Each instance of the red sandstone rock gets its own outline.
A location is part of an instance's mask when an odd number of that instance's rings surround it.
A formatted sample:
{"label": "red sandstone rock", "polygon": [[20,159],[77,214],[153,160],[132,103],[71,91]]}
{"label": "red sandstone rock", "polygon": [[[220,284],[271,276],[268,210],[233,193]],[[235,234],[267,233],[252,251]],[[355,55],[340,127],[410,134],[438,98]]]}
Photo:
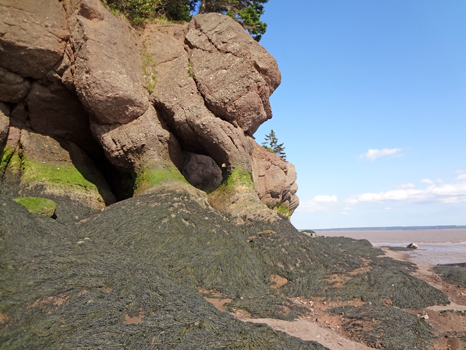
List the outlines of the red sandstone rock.
{"label": "red sandstone rock", "polygon": [[297,187],[296,180],[297,176],[295,168],[292,164],[275,155],[256,143],[252,157],[253,178],[258,196],[263,203],[269,206],[276,206],[283,205],[292,211],[296,209],[299,204],[299,201],[296,195]]}
{"label": "red sandstone rock", "polygon": [[13,103],[17,103],[23,99],[29,91],[30,85],[29,81],[26,80],[20,76],[5,69],[0,67],[0,101],[8,102]]}
{"label": "red sandstone rock", "polygon": [[0,66],[23,77],[41,78],[54,67],[61,58],[67,41],[70,35],[66,15],[61,2],[54,0],[0,0]]}
{"label": "red sandstone rock", "polygon": [[135,38],[129,26],[112,15],[100,0],[68,0],[66,6],[69,17],[75,52],[75,57],[73,81],[81,101],[98,124],[125,124],[141,116],[149,108],[148,94],[143,85],[144,81],[140,56],[140,50],[137,46]]}
{"label": "red sandstone rock", "polygon": [[214,13],[209,13],[193,17],[185,40],[189,46],[190,58],[195,81],[200,92],[203,96],[209,109],[217,116],[241,127],[247,134],[252,135],[262,123],[272,117],[272,113],[268,98],[278,86],[281,79],[281,75],[274,58],[243,29],[239,24],[229,17]]}

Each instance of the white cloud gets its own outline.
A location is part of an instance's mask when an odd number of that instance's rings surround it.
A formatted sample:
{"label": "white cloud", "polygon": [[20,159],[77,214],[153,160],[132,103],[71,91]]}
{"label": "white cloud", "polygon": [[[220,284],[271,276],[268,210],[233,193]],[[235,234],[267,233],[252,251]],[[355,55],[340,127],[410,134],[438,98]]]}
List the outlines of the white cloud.
{"label": "white cloud", "polygon": [[466,169],[464,170],[459,170],[453,171],[453,173],[460,174],[466,173]]}
{"label": "white cloud", "polygon": [[406,183],[408,184],[403,184],[399,186],[395,187],[398,189],[406,189],[415,188],[415,185],[411,183]]}
{"label": "white cloud", "polygon": [[348,211],[352,209],[351,207],[346,207],[342,210]]}
{"label": "white cloud", "polygon": [[331,196],[327,195],[317,195],[311,200],[305,200],[301,201],[299,206],[297,210],[299,211],[310,212],[327,211],[333,206],[338,203],[338,198],[334,195]]}
{"label": "white cloud", "polygon": [[380,157],[387,156],[401,156],[404,154],[399,154],[402,150],[401,148],[397,148],[391,149],[386,148],[381,150],[377,149],[369,149],[368,152],[359,156],[360,159],[364,159],[371,162]]}
{"label": "white cloud", "polygon": [[427,178],[420,180],[420,183],[425,183],[431,185],[435,184],[436,183],[443,183],[445,182],[441,179],[431,180]]}
{"label": "white cloud", "polygon": [[[366,193],[355,196],[356,200],[360,202],[378,202],[395,201],[418,202],[456,203],[461,202],[466,202],[466,181],[459,181],[452,183],[439,184],[438,180],[434,181],[423,181],[429,179],[424,179],[422,182],[430,184],[426,189],[416,189],[410,188],[398,189],[386,192],[372,193]],[[462,177],[460,180],[464,180]]]}
{"label": "white cloud", "polygon": [[346,201],[345,202],[349,204],[356,204],[360,202],[357,199],[353,198],[348,198],[344,200]]}
{"label": "white cloud", "polygon": [[420,183],[432,184],[436,183],[435,182],[431,180],[426,178],[427,179],[424,179],[420,180]]}
{"label": "white cloud", "polygon": [[457,179],[458,180],[466,179],[466,174],[462,174],[458,176]]}
{"label": "white cloud", "polygon": [[350,214],[347,212],[341,212],[341,214],[346,215]]}
{"label": "white cloud", "polygon": [[337,202],[338,200],[336,196],[335,195],[331,196],[325,195],[317,195],[319,196],[315,196],[314,199],[315,202]]}

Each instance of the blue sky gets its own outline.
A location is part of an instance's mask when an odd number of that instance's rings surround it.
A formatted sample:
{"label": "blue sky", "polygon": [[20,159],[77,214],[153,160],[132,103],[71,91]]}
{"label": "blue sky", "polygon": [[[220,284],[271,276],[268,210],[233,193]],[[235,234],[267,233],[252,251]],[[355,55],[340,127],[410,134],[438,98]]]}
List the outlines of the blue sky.
{"label": "blue sky", "polygon": [[269,0],[262,18],[269,26],[260,43],[276,58],[282,74],[282,83],[271,97],[273,118],[262,125],[254,136],[260,144],[272,128],[280,141],[285,143],[287,158],[297,168],[300,206],[291,218],[296,228],[316,228],[430,225],[466,225],[466,0],[297,0],[291,1]]}

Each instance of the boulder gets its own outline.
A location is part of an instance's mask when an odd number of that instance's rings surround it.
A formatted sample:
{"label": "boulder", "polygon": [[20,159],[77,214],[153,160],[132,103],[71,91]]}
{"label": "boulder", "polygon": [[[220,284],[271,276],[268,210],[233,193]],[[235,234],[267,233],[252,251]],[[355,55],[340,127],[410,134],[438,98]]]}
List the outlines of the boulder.
{"label": "boulder", "polygon": [[198,91],[191,72],[187,54],[181,42],[168,34],[153,31],[146,39],[146,48],[157,64],[157,81],[154,91],[151,95],[151,100],[156,108],[162,111],[162,115],[185,149],[192,152],[208,154],[219,165],[225,164],[226,168],[231,169],[239,166],[245,170],[250,170],[250,155],[252,151],[251,139],[245,135],[241,128],[219,118],[206,108],[204,99]]}
{"label": "boulder", "polygon": [[56,0],[0,0],[0,66],[23,77],[41,78],[54,67],[61,58],[70,34],[65,12],[62,3]]}
{"label": "boulder", "polygon": [[204,155],[192,153],[188,152],[186,156],[182,174],[190,184],[202,190],[213,190],[219,187],[222,181],[222,172],[220,168],[211,157]]}
{"label": "boulder", "polygon": [[23,99],[29,91],[30,85],[29,81],[26,80],[20,76],[5,69],[0,66],[0,101],[13,103],[17,103]]}
{"label": "boulder", "polygon": [[191,20],[185,40],[189,47],[189,59],[192,66],[192,72],[198,88],[205,100],[206,105],[216,116],[228,121],[234,125],[242,128],[247,135],[252,135],[261,124],[272,117],[272,113],[269,101],[270,96],[280,83],[281,75],[275,59],[259,44],[235,21],[230,17],[214,13],[209,13],[196,16]]}
{"label": "boulder", "polygon": [[289,211],[294,211],[300,203],[296,194],[298,188],[296,182],[297,174],[294,166],[273,153],[268,151],[263,147],[256,143],[254,149],[252,156],[252,164],[254,184],[258,195],[261,201],[268,206],[272,207],[285,206]]}
{"label": "boulder", "polygon": [[79,98],[96,122],[100,124],[125,124],[143,115],[149,107],[148,93],[143,86],[144,82],[142,64],[139,54],[141,50],[137,47],[135,37],[129,25],[115,17],[100,0],[67,0],[66,5],[74,46],[74,55],[75,59],[73,79]]}
{"label": "boulder", "polygon": [[26,101],[30,128],[38,133],[55,137],[70,141],[76,144],[81,148],[90,153],[95,153],[99,152],[99,147],[90,132],[89,117],[76,95],[67,89],[61,82],[58,76],[54,77],[55,74],[50,74],[50,79],[42,79],[41,82],[34,82],[28,95]]}
{"label": "boulder", "polygon": [[408,244],[407,248],[412,249],[414,250],[419,248],[419,246],[415,243],[412,243]]}

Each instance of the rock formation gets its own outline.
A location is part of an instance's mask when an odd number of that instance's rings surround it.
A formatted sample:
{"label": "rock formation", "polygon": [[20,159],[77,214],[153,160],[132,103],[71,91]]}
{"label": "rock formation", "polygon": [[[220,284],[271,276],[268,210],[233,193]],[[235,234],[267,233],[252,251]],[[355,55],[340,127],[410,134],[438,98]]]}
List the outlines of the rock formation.
{"label": "rock formation", "polygon": [[[253,134],[262,123],[273,116],[268,98],[278,86],[281,78],[275,59],[231,18],[214,13],[195,16],[189,25],[148,25],[143,32],[135,30],[123,20],[113,15],[100,0],[56,0],[24,1],[0,0],[0,99],[3,113],[0,117],[0,146],[2,150],[2,181],[16,184],[20,194],[25,193],[24,180],[28,171],[25,159],[34,147],[26,143],[32,140],[62,148],[61,152],[49,154],[44,158],[54,164],[65,162],[79,171],[83,166],[75,162],[83,157],[66,156],[71,150],[87,153],[99,166],[92,166],[92,173],[102,172],[96,185],[103,198],[92,195],[82,203],[89,208],[98,208],[113,203],[114,199],[104,177],[111,183],[114,191],[132,181],[132,195],[139,195],[163,181],[186,181],[199,188],[213,192],[208,199],[215,208],[238,216],[257,216],[275,221],[278,217],[267,207],[285,207],[290,214],[297,206],[296,188],[296,173],[292,165],[269,154],[254,142]],[[14,178],[11,159],[19,159],[22,173]],[[243,174],[241,184],[233,174]],[[59,190],[56,195],[72,198]],[[222,180],[229,186],[221,186]],[[46,151],[38,145],[37,150]]]}
{"label": "rock formation", "polygon": [[[131,348],[144,349],[273,349],[324,350],[321,344],[302,340],[267,327],[237,320],[229,312],[244,311],[254,317],[269,317],[285,319],[314,318],[315,313],[296,303],[297,298],[338,301],[342,307],[327,309],[325,318],[333,312],[340,322],[342,330],[374,347],[389,349],[428,349],[435,337],[429,325],[412,314],[413,310],[450,303],[446,294],[411,275],[413,264],[391,260],[364,240],[310,236],[297,231],[283,216],[289,216],[298,204],[295,167],[256,144],[253,135],[260,124],[272,117],[268,98],[281,81],[276,61],[231,18],[216,14],[196,15],[188,25],[152,23],[138,32],[116,16],[99,0],[0,0],[0,348],[17,349]],[[214,297],[225,309],[220,311],[207,301]]]}

